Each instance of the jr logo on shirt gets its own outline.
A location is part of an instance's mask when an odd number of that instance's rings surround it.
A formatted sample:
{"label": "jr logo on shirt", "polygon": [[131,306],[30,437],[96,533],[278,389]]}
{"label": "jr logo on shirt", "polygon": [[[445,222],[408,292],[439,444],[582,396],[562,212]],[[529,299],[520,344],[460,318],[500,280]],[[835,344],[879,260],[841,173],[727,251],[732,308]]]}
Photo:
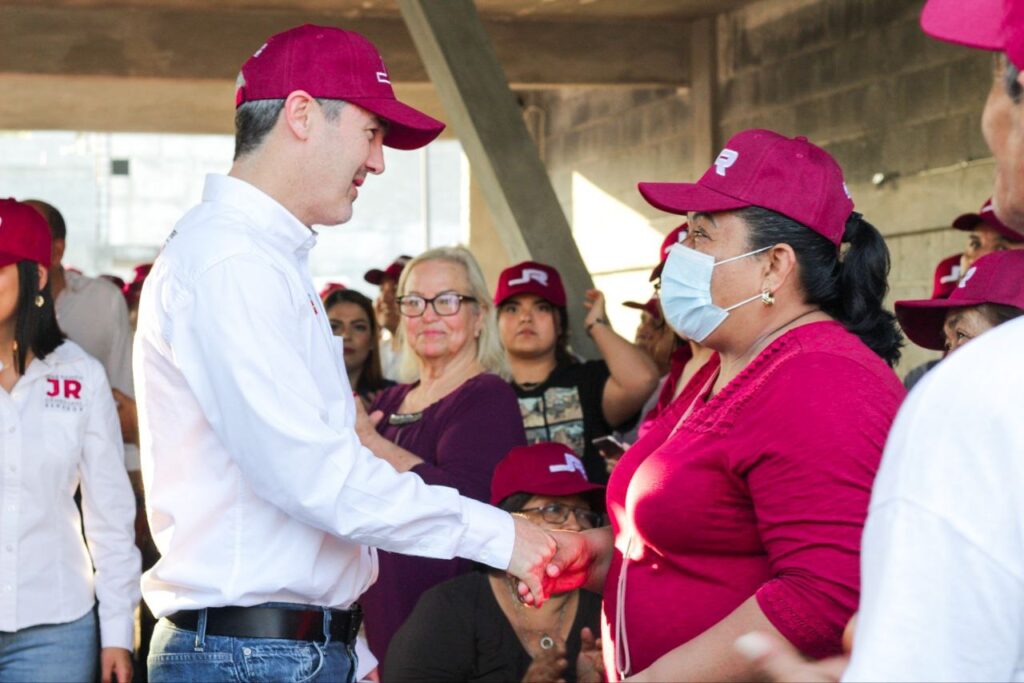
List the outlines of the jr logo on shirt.
{"label": "jr logo on shirt", "polygon": [[46,381],[47,389],[45,393],[44,408],[56,409],[68,412],[80,412],[84,410],[84,402],[81,395],[83,387],[80,377],[47,376]]}

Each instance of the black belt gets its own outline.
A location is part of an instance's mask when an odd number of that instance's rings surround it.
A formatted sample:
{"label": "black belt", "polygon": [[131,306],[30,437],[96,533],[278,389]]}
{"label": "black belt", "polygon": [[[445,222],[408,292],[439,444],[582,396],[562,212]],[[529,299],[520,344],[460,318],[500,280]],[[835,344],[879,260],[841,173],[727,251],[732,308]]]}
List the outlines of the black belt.
{"label": "black belt", "polygon": [[[324,641],[324,611],[320,609],[292,609],[277,607],[254,606],[250,607],[224,607],[207,609],[206,635],[246,638],[269,638],[312,641]],[[354,643],[361,624],[362,614],[358,604],[347,610],[330,610],[331,617],[329,630],[331,639],[349,646]],[[165,617],[178,628],[198,632],[200,609],[173,612]]]}

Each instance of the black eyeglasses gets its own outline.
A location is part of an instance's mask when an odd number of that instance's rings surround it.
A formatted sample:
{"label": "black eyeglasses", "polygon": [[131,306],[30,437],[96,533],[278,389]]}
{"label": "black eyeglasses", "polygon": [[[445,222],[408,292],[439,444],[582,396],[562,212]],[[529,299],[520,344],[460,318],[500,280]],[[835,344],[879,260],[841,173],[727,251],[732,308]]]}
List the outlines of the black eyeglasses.
{"label": "black eyeglasses", "polygon": [[570,513],[574,514],[580,527],[584,529],[593,529],[601,525],[603,515],[589,509],[574,507],[558,503],[551,503],[541,507],[523,509],[519,511],[523,513],[538,512],[544,521],[553,524],[563,524],[568,520]]}
{"label": "black eyeglasses", "polygon": [[425,312],[429,303],[438,316],[452,316],[459,312],[463,301],[474,302],[478,301],[474,297],[453,292],[444,292],[432,298],[426,298],[419,295],[405,295],[397,298],[400,312],[405,317],[421,317]]}

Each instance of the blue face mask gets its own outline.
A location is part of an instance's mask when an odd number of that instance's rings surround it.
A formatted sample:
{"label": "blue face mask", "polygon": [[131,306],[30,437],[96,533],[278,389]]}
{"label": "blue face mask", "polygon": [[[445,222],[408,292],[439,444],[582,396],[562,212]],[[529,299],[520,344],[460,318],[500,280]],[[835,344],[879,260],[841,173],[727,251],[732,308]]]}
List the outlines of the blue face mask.
{"label": "blue face mask", "polygon": [[701,344],[725,319],[731,310],[761,298],[760,294],[723,309],[713,303],[711,293],[711,280],[714,267],[766,251],[767,247],[716,262],[713,256],[699,252],[678,243],[672,247],[661,275],[660,301],[668,324],[683,337]]}

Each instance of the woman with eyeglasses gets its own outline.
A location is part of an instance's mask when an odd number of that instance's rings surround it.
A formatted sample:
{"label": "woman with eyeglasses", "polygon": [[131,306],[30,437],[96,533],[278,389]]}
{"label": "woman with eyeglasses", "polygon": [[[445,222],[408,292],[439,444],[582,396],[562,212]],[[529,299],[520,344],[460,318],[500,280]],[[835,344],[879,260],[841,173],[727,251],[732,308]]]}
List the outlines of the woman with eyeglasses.
{"label": "woman with eyeglasses", "polygon": [[[497,334],[494,312],[480,267],[468,249],[443,247],[425,252],[405,265],[398,286],[398,299],[404,348],[402,375],[419,377],[415,382],[393,386],[379,394],[368,415],[360,415],[357,427],[362,444],[401,472],[412,471],[429,484],[449,486],[466,496],[486,502],[493,469],[509,450],[526,442],[515,394],[502,375],[507,372]],[[372,653],[382,659],[392,637],[426,589],[469,570],[470,563],[463,560],[438,560],[379,552],[379,579],[360,599],[366,618],[366,633]]]}
{"label": "woman with eyeglasses", "polygon": [[[602,681],[599,644],[594,640],[600,624],[600,595],[579,589],[552,595],[539,609],[523,605],[517,597],[515,581],[500,571],[478,571],[454,578],[425,592],[408,620],[393,639],[385,661],[386,680],[399,682],[470,681]],[[548,442],[512,449],[495,471],[491,487],[491,503],[511,513],[523,515],[546,529],[580,531],[596,528],[603,523],[603,486],[589,482],[580,460],[564,445]]]}
{"label": "woman with eyeglasses", "polygon": [[369,408],[380,391],[396,384],[384,378],[381,367],[379,335],[372,300],[354,289],[333,288],[324,295],[323,303],[333,334],[342,339],[345,366],[351,387],[361,399],[365,407]]}

